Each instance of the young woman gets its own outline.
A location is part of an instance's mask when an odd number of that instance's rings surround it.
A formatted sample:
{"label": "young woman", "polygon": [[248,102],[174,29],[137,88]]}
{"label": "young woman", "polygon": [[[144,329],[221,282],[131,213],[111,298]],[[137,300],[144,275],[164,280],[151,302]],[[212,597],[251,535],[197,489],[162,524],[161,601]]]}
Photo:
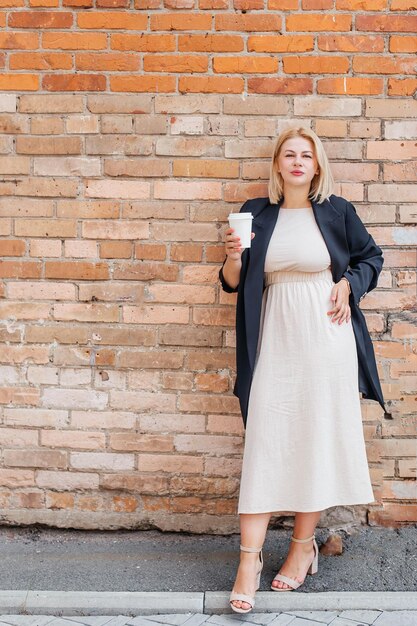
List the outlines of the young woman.
{"label": "young woman", "polygon": [[262,566],[262,548],[271,514],[278,511],[295,511],[295,522],[287,559],[270,585],[273,591],[292,591],[303,583],[307,573],[314,574],[318,567],[318,549],[314,533],[321,511],[331,506],[374,503],[363,432],[360,396],[376,400],[385,408],[371,340],[359,302],[376,285],[383,263],[382,252],[364,226],[350,201],[332,194],[333,181],[327,157],[319,137],[311,129],[297,127],[286,130],[277,138],[271,164],[268,197],[246,201],[241,209],[253,214],[251,247],[243,250],[231,227],[225,233],[225,260],[219,274],[223,289],[228,292],[238,291],[236,318],[236,348],[237,374],[234,394],[238,396],[246,430],[238,509],[241,533],[240,563],[230,600],[232,610],[246,613],[254,607]]}

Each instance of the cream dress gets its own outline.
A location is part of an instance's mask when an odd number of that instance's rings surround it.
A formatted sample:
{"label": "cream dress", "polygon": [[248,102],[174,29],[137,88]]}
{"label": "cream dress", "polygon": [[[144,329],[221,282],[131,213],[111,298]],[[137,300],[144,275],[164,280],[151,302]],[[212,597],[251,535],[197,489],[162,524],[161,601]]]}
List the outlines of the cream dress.
{"label": "cream dress", "polygon": [[254,371],[249,399],[238,509],[238,513],[289,512],[305,512],[320,511],[332,506],[370,503],[375,501],[371,484],[364,439],[358,381],[358,360],[352,324],[333,322],[327,312],[332,308],[331,291],[334,284],[330,268],[330,255],[316,222],[312,208],[281,209],[267,250],[264,269],[266,284],[262,300],[261,323]]}

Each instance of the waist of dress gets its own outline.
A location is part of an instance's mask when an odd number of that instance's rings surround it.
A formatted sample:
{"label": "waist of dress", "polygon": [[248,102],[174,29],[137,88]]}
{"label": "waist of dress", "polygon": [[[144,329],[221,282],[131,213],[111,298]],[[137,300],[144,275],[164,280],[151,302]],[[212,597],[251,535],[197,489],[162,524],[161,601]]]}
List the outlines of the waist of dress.
{"label": "waist of dress", "polygon": [[292,282],[325,281],[332,281],[332,274],[330,268],[327,268],[323,270],[315,272],[310,272],[294,270],[295,271],[282,271],[264,272],[264,277],[265,285],[268,286],[275,283]]}

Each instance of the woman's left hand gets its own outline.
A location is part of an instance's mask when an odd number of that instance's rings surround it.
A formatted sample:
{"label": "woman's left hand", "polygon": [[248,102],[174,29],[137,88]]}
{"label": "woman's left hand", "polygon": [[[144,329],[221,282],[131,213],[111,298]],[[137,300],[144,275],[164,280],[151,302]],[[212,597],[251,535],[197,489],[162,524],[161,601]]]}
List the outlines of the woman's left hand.
{"label": "woman's left hand", "polygon": [[340,281],[333,286],[330,299],[334,302],[333,308],[327,312],[327,315],[332,315],[331,321],[334,322],[339,320],[339,326],[345,320],[347,324],[351,317],[351,310],[349,304],[349,298],[350,288],[348,282],[342,278]]}

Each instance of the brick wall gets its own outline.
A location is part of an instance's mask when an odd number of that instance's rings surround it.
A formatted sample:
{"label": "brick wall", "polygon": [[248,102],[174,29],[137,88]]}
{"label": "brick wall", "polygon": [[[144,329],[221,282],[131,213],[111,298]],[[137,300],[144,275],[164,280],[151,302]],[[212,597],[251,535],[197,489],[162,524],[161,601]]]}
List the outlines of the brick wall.
{"label": "brick wall", "polygon": [[336,193],[350,199],[384,253],[385,263],[378,287],[361,302],[374,342],[384,394],[394,419],[385,419],[376,401],[361,402],[368,454],[377,505],[348,511],[336,510],[328,520],[396,525],[417,521],[416,488],[416,231],[417,81],[415,76],[417,43],[415,3],[404,0],[269,0],[199,0],[135,0],[63,0],[3,0],[0,16],[0,210],[0,344],[0,519],[7,524],[39,523],[80,528],[159,528],[173,530],[229,532],[238,530],[236,511],[243,433],[237,398],[233,397],[235,295],[221,291],[216,275],[224,257],[223,234],[228,211],[238,209],[246,198],[266,195],[272,140],[290,121],[309,125],[323,138],[337,182]]}

